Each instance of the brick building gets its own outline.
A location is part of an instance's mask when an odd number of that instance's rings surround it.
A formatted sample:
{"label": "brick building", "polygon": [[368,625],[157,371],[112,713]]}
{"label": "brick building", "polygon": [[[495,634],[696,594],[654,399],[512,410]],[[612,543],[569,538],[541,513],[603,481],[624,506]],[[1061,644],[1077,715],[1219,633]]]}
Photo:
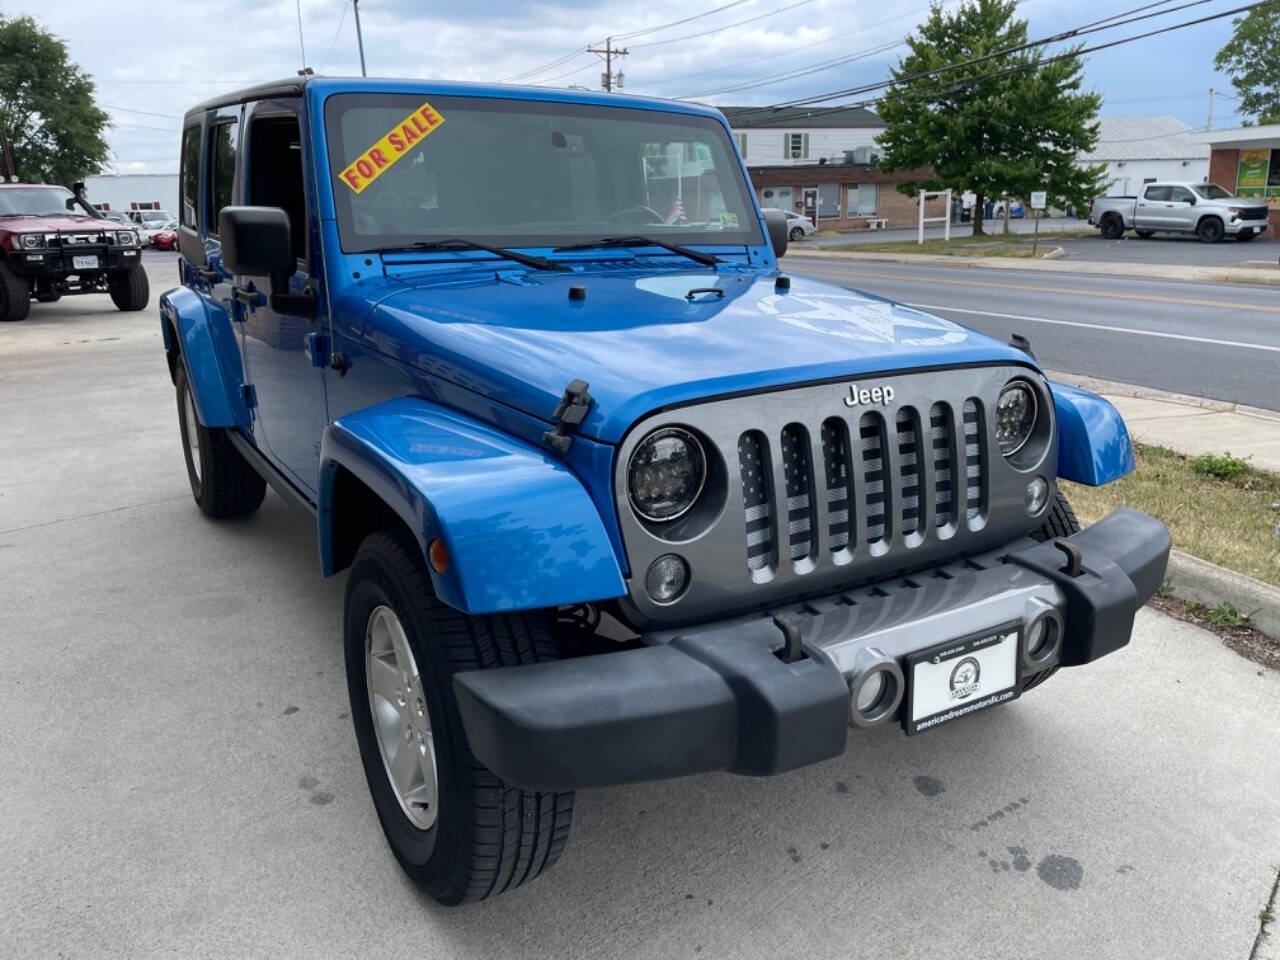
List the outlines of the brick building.
{"label": "brick building", "polygon": [[1280,124],[1274,124],[1206,132],[1198,135],[1199,141],[1210,145],[1209,180],[1240,196],[1265,199],[1270,209],[1269,218],[1270,230],[1262,236],[1280,237],[1280,131]]}
{"label": "brick building", "polygon": [[[878,170],[879,153],[874,141],[884,130],[883,122],[873,113],[861,108],[807,108],[721,107],[735,135],[761,206],[791,210],[808,216],[821,228],[848,229],[868,226],[872,221],[886,221],[886,227],[915,225],[919,216],[917,202],[897,191],[897,184],[929,177],[928,169],[888,174]],[[926,203],[926,216],[941,216],[944,211],[941,197]]]}

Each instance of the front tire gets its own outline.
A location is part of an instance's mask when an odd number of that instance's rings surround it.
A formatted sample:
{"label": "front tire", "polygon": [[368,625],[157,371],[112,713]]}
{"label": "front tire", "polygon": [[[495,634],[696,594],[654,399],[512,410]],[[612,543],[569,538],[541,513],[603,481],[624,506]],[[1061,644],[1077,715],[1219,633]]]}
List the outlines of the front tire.
{"label": "front tire", "polygon": [[0,260],[0,321],[21,321],[29,315],[31,296],[27,282],[6,263]]}
{"label": "front tire", "polygon": [[507,784],[482,765],[469,749],[453,689],[453,676],[456,671],[530,663],[557,657],[549,624],[543,617],[525,614],[470,616],[446,605],[436,598],[421,549],[406,529],[396,527],[367,536],[354,559],[347,584],[344,621],[346,664],[353,723],[370,792],[387,841],[404,871],[426,894],[447,905],[478,901],[522,885],[555,864],[567,841],[575,796],[570,792],[533,792]]}
{"label": "front tire", "polygon": [[112,272],[108,278],[108,289],[111,298],[116,307],[122,311],[138,311],[145,308],[149,300],[149,281],[143,265],[139,263],[124,270]]}
{"label": "front tire", "polygon": [[[1041,542],[1061,537],[1068,537],[1080,531],[1081,526],[1068,500],[1061,491],[1057,491],[1046,513],[1041,527],[1031,534],[1032,538]],[[1049,678],[1059,669],[1057,664],[1045,670],[1031,674],[1023,679],[1023,692],[1027,691],[1039,685]]]}
{"label": "front tire", "polygon": [[252,513],[262,504],[267,484],[233,445],[224,430],[209,428],[200,423],[184,363],[179,358],[175,379],[179,423],[189,481],[194,500],[206,516],[222,519]]}
{"label": "front tire", "polygon": [[1224,234],[1224,229],[1222,221],[1216,217],[1206,217],[1197,225],[1196,235],[1202,243],[1216,243],[1222,241]]}

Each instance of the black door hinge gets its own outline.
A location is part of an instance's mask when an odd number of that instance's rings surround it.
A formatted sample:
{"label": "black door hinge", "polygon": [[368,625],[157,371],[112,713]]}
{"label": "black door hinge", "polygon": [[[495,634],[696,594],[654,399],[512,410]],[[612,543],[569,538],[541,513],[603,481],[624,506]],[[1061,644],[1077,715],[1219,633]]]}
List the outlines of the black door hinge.
{"label": "black door hinge", "polygon": [[246,408],[253,409],[257,407],[257,401],[256,390],[252,384],[244,384],[242,388],[243,397]]}
{"label": "black door hinge", "polygon": [[551,448],[563,456],[570,450],[572,435],[585,418],[593,401],[588,391],[589,385],[585,380],[575,379],[566,388],[562,397],[553,414],[554,428],[544,433],[543,439]]}

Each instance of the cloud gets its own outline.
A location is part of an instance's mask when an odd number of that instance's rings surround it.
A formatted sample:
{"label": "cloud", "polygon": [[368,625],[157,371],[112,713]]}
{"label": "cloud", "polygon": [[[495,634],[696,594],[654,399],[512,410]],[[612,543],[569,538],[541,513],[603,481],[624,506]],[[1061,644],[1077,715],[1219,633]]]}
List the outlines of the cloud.
{"label": "cloud", "polygon": [[[96,77],[99,99],[115,121],[109,139],[117,168],[145,172],[175,171],[180,117],[193,104],[219,92],[296,73],[301,61],[295,0],[221,0],[216,4],[191,4],[165,0],[136,0],[111,6],[97,0],[5,0],[6,14],[29,13],[68,43],[72,57]],[[810,0],[768,17],[798,0],[746,0],[708,17],[620,41],[631,53],[620,61],[626,92],[667,97],[697,95],[719,104],[760,104],[884,79],[902,48],[884,51],[787,81],[721,94],[711,92],[899,42],[927,10],[926,0],[906,0],[894,5],[853,4],[843,0]],[[522,82],[598,87],[603,64],[585,51],[586,44],[693,16],[730,0],[655,0],[639,5],[621,0],[566,0],[529,3],[495,0],[430,5],[418,0],[361,0],[360,9],[369,75],[489,82],[527,73]],[[1086,84],[1116,99],[1142,103],[1111,112],[1171,113],[1193,124],[1203,124],[1209,86],[1230,87],[1211,67],[1212,54],[1231,34],[1227,20],[1094,55],[1086,66]],[[307,64],[333,75],[359,75],[359,61],[349,0],[301,0]],[[1113,0],[1083,0],[1069,5],[1050,0],[1023,0],[1018,15],[1029,18],[1031,36],[1041,36],[1114,13]],[[1166,21],[1124,27],[1092,39],[1125,36]],[[716,29],[759,16],[734,28]],[[1174,13],[1168,23],[1190,17]]]}

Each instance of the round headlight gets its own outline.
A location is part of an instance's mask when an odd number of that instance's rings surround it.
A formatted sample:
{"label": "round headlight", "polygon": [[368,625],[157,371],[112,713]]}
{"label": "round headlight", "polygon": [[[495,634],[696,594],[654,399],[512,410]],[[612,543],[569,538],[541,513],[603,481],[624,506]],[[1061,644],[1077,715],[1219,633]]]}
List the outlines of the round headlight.
{"label": "round headlight", "polygon": [[1023,447],[1031,436],[1036,422],[1038,403],[1035,392],[1029,383],[1023,380],[1013,380],[1006,385],[999,396],[996,409],[996,439],[1001,452],[1006,457],[1010,457]]}
{"label": "round headlight", "polygon": [[634,509],[644,519],[656,522],[670,521],[688,512],[696,502],[705,484],[707,472],[707,461],[702,445],[692,433],[681,428],[667,427],[653,432],[640,443],[632,454],[628,469],[629,496]]}

